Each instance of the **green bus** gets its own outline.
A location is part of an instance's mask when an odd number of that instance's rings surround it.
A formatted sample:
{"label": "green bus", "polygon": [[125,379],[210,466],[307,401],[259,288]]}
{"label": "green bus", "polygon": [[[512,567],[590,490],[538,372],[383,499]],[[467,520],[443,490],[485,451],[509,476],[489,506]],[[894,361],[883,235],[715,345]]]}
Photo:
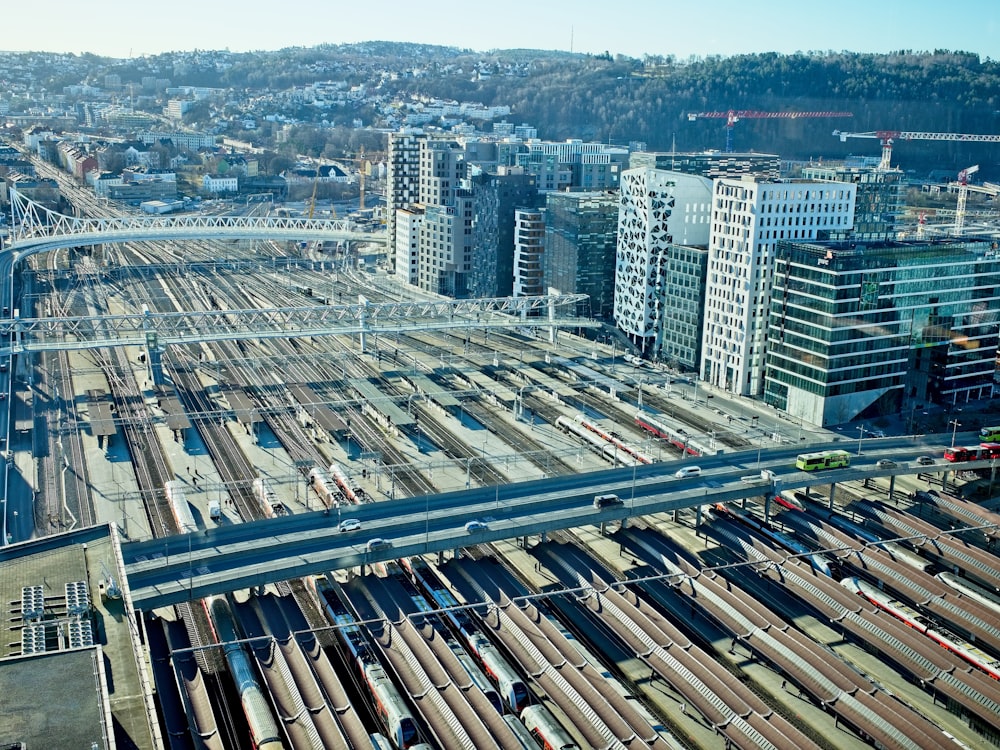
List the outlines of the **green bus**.
{"label": "green bus", "polygon": [[979,438],[981,442],[986,442],[995,443],[1000,442],[1000,426],[994,426],[992,427],[985,427],[981,428]]}
{"label": "green bus", "polygon": [[819,452],[798,454],[795,464],[795,468],[805,471],[812,471],[831,468],[846,467],[850,465],[850,453],[844,450],[832,450]]}

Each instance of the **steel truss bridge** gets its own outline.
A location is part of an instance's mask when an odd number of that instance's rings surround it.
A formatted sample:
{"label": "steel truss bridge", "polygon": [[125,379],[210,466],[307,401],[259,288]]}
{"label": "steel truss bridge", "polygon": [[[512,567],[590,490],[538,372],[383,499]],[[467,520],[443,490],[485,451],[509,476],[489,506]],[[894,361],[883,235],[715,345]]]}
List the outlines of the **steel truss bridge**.
{"label": "steel truss bridge", "polygon": [[164,345],[213,341],[359,334],[364,351],[366,334],[473,328],[545,328],[553,341],[557,328],[595,327],[597,322],[576,315],[577,304],[588,300],[586,295],[548,295],[535,297],[371,303],[361,298],[359,304],[169,313],[137,312],[123,315],[37,318],[12,317],[14,267],[25,257],[48,250],[129,241],[170,241],[200,239],[251,239],[309,241],[386,242],[386,235],[351,231],[349,222],[341,220],[218,216],[79,218],[56,213],[10,189],[14,241],[0,252],[0,295],[8,311],[0,320],[0,356],[42,350],[74,350],[133,345]]}

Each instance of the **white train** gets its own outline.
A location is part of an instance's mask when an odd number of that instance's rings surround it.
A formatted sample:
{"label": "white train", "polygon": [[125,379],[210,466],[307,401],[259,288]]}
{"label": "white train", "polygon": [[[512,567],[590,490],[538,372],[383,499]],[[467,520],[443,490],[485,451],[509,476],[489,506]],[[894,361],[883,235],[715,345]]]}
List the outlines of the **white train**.
{"label": "white train", "polygon": [[284,747],[279,729],[249,659],[243,649],[231,610],[224,597],[217,596],[204,600],[217,640],[222,643],[225,658],[240,698],[251,734],[252,746],[256,750],[280,750]]}
{"label": "white train", "polygon": [[329,467],[328,471],[343,497],[350,503],[355,505],[360,504],[360,500],[354,490],[350,485],[346,476],[338,464],[332,462]]}
{"label": "white train", "polygon": [[164,486],[167,501],[170,506],[174,520],[181,534],[197,532],[198,528],[180,483],[176,481],[168,481]]}
{"label": "white train", "polygon": [[545,707],[539,704],[534,704],[523,709],[520,715],[523,724],[544,750],[579,750],[579,747],[566,731]]}
{"label": "white train", "polygon": [[665,440],[689,455],[697,455],[712,456],[717,455],[720,451],[702,440],[687,434],[680,428],[674,428],[667,424],[664,418],[653,415],[645,411],[638,411],[635,416],[635,422],[637,426]]}
{"label": "white train", "polygon": [[253,490],[262,512],[266,518],[272,518],[289,514],[288,509],[284,505],[267,486],[264,479],[258,478],[253,481]]}
{"label": "white train", "polygon": [[586,442],[597,452],[601,454],[610,461],[628,466],[649,462],[647,458],[645,462],[633,454],[639,453],[633,449],[626,450],[620,441],[614,441],[602,431],[597,431],[581,423],[582,417],[578,416],[575,420],[562,416],[556,420],[556,426],[564,432],[572,434]]}
{"label": "white train", "polygon": [[336,498],[325,472],[320,467],[313,467],[309,473],[307,481],[308,485],[317,496],[324,507],[328,509],[339,505],[339,501]]}

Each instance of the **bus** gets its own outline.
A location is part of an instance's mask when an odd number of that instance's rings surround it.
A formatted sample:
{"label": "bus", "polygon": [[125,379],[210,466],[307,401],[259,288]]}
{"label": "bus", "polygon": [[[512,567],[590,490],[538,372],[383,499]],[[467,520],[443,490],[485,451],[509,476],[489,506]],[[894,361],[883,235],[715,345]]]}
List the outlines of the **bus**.
{"label": "bus", "polygon": [[795,468],[805,471],[811,471],[831,468],[846,467],[850,465],[850,454],[844,450],[832,450],[812,453],[798,454],[795,464]]}
{"label": "bus", "polygon": [[979,436],[980,442],[989,443],[1000,443],[1000,426],[995,426],[991,427],[984,427],[980,429]]}
{"label": "bus", "polygon": [[1000,443],[982,443],[978,446],[971,446],[967,447],[957,446],[946,449],[943,456],[947,461],[955,463],[960,462],[980,460],[988,460],[1000,458]]}

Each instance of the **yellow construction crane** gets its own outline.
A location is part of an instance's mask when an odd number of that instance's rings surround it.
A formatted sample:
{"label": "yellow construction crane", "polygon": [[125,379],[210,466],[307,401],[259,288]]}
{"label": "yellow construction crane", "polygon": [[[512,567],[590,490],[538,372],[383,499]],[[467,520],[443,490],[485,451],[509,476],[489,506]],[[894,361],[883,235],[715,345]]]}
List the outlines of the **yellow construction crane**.
{"label": "yellow construction crane", "polygon": [[308,219],[312,219],[314,214],[316,202],[316,198],[319,179],[320,174],[318,165],[315,171],[315,173],[310,201],[308,215]]}

